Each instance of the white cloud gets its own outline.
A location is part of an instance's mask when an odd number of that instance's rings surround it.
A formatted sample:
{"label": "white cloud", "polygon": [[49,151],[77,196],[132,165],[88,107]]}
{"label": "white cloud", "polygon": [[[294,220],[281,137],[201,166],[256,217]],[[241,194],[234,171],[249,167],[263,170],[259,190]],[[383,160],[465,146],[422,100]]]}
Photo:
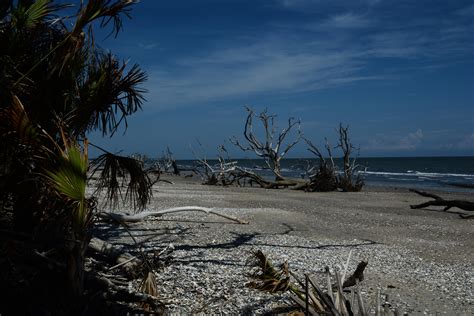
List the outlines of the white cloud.
{"label": "white cloud", "polygon": [[151,71],[148,86],[150,93],[148,98],[163,108],[188,104],[217,101],[227,98],[235,98],[257,94],[290,92],[294,93],[312,91],[336,85],[345,84],[356,81],[375,79],[370,77],[353,76],[360,68],[359,62],[354,59],[351,52],[327,53],[323,51],[317,52],[311,48],[311,42],[298,47],[290,43],[280,42],[273,39],[266,39],[250,46],[228,49],[217,50],[202,57],[197,56],[176,61],[177,66],[172,71],[166,72],[161,70]]}
{"label": "white cloud", "polygon": [[[165,62],[166,68],[160,68],[159,63],[149,71],[148,94],[149,108],[160,109],[227,100],[240,100],[259,95],[276,95],[284,93],[299,93],[372,80],[390,80],[397,77],[402,70],[398,68],[390,71],[368,72],[366,66],[376,58],[416,59],[422,60],[416,68],[427,71],[435,63],[445,65],[445,61],[440,62],[439,57],[464,53],[474,46],[470,41],[463,41],[470,35],[464,28],[451,21],[438,25],[439,21],[430,20],[416,21],[433,30],[429,32],[421,31],[408,23],[378,29],[378,25],[391,24],[378,21],[375,16],[357,14],[356,11],[343,11],[322,21],[269,24],[270,30],[263,33],[237,37],[231,43],[228,38],[214,40],[202,47],[190,49],[191,54],[173,58]],[[305,6],[318,3],[318,0],[280,0],[280,6]],[[339,28],[341,34],[335,37],[326,27]],[[144,49],[156,47],[154,43],[140,45]],[[357,29],[371,25],[360,33]]]}

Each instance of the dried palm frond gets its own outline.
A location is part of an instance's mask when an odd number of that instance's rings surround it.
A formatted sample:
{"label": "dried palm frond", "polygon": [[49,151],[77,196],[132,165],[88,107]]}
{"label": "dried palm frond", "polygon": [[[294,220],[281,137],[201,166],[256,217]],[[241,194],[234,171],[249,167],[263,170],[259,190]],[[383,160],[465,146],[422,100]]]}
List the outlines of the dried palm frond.
{"label": "dried palm frond", "polygon": [[14,138],[17,145],[24,146],[30,146],[38,143],[39,134],[38,127],[31,122],[25,110],[23,105],[17,96],[14,95],[12,99],[13,102],[11,106],[0,111],[0,136],[11,138]]}
{"label": "dried palm frond", "polygon": [[[140,210],[144,208],[150,200],[152,195],[151,181],[147,174],[143,169],[140,161],[129,157],[121,156],[106,152],[94,160],[93,164],[95,167],[92,173],[93,176],[97,171],[101,169],[98,182],[98,192],[102,191],[106,188],[106,204],[110,204],[112,207],[116,206],[120,199],[124,202],[130,202],[135,210]],[[122,190],[125,186],[126,192],[122,195]]]}
{"label": "dried palm frond", "polygon": [[[305,315],[359,315],[363,316],[368,315],[361,293],[359,282],[363,279],[362,272],[367,265],[367,261],[360,262],[354,273],[343,283],[342,281],[347,272],[350,259],[350,254],[345,264],[343,275],[340,275],[339,271],[335,271],[336,286],[331,285],[329,270],[326,266],[327,282],[327,291],[325,294],[310,275],[305,275],[305,282],[300,281],[288,268],[288,263],[284,263],[280,269],[275,268],[265,255],[259,250],[252,253],[252,256],[248,259],[249,265],[253,270],[249,275],[253,280],[247,286],[263,291],[271,293],[281,293],[286,291],[290,291],[290,297],[301,310],[305,311]],[[356,285],[356,288],[352,290],[352,299],[348,298],[343,290],[343,287]],[[380,291],[377,292],[376,302],[380,303]],[[393,314],[389,311],[378,315],[390,316]],[[290,277],[292,277],[296,280],[296,284],[291,282]],[[375,309],[380,311],[380,305]]]}
{"label": "dried palm frond", "polygon": [[290,277],[287,264],[285,264],[279,269],[275,268],[271,262],[260,250],[259,250],[252,253],[253,256],[248,260],[248,265],[256,269],[249,275],[253,280],[246,285],[246,286],[271,293],[284,292],[290,289],[290,288],[299,292],[296,287],[290,283]]}
{"label": "dried palm frond", "polygon": [[[140,291],[141,293],[150,295],[154,297],[158,297],[158,288],[156,285],[156,279],[155,275],[152,270],[147,272],[140,285]],[[149,303],[144,302],[140,304],[143,309],[148,312],[152,312],[153,310],[152,305],[151,307]]]}

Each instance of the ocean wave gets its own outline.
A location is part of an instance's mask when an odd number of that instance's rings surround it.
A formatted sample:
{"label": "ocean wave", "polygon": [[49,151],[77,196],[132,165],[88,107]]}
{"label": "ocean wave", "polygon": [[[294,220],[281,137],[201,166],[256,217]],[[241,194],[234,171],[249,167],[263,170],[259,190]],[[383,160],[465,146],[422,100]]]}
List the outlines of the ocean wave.
{"label": "ocean wave", "polygon": [[435,178],[442,177],[474,177],[474,175],[472,174],[467,174],[445,173],[435,173],[421,172],[409,170],[405,173],[391,172],[384,172],[366,171],[362,171],[359,173],[363,174],[374,175],[395,176],[402,176],[423,177]]}

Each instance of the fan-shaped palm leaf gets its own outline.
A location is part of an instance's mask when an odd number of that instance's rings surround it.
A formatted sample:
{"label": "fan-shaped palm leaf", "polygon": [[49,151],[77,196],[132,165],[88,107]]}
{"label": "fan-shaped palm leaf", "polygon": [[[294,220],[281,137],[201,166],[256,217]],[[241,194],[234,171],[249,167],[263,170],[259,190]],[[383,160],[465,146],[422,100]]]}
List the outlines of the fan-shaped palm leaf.
{"label": "fan-shaped palm leaf", "polygon": [[24,28],[30,28],[34,27],[41,22],[51,14],[58,9],[52,4],[50,0],[37,0],[28,5],[23,4],[21,0],[19,4],[13,11],[12,14],[12,24],[19,29]]}
{"label": "fan-shaped palm leaf", "polygon": [[74,219],[73,223],[77,232],[82,231],[86,225],[89,216],[89,212],[85,193],[87,178],[88,159],[87,154],[87,141],[84,142],[84,152],[77,143],[73,142],[65,144],[65,147],[59,160],[59,165],[57,169],[52,171],[46,171],[46,175],[51,182],[56,191],[68,202],[74,206]]}

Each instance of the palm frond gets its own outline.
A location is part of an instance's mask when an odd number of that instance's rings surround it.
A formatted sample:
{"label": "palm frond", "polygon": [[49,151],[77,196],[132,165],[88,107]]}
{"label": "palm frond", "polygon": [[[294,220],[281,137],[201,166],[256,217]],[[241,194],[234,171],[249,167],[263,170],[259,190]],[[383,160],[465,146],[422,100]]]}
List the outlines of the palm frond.
{"label": "palm frond", "polygon": [[69,125],[75,129],[77,134],[83,134],[88,131],[98,129],[105,135],[109,134],[113,135],[123,121],[127,128],[127,117],[140,109],[144,100],[143,95],[145,90],[139,87],[147,79],[147,75],[136,64],[126,73],[126,64],[120,65],[113,55],[98,55],[95,63],[91,64],[88,70],[86,77],[80,87],[80,102],[77,106],[69,115]]}
{"label": "palm frond", "polygon": [[[140,285],[140,292],[151,296],[156,297],[158,296],[158,291],[156,281],[156,277],[153,271],[148,271],[145,276]],[[146,311],[151,312],[153,312],[152,306],[150,306],[150,304],[144,302],[140,304],[142,308]]]}
{"label": "palm frond", "polygon": [[21,101],[17,96],[13,96],[12,100],[13,102],[11,106],[0,111],[0,135],[4,137],[14,138],[18,145],[23,146],[32,145],[38,143],[39,133],[38,128],[30,120]]}
{"label": "palm frond", "polygon": [[[272,293],[282,293],[288,291],[291,299],[308,315],[332,315],[336,316],[354,315],[355,306],[347,299],[343,291],[343,287],[357,285],[357,292],[359,296],[359,303],[360,315],[364,316],[368,314],[365,311],[360,293],[359,282],[363,279],[362,274],[367,262],[361,261],[353,275],[346,280],[343,285],[341,276],[337,270],[335,274],[337,286],[332,286],[330,281],[329,268],[327,268],[328,284],[327,292],[325,294],[310,275],[305,274],[305,282],[300,281],[295,274],[290,271],[286,262],[277,270],[264,254],[260,250],[253,252],[248,261],[251,271],[249,275],[252,281],[246,285],[261,291]],[[345,268],[346,272],[350,258],[349,254]],[[291,282],[290,277],[292,277],[297,283]],[[354,284],[350,279],[355,278]]]}
{"label": "palm frond", "polygon": [[288,267],[285,263],[281,269],[275,268],[271,262],[260,250],[251,253],[253,257],[249,258],[248,265],[255,270],[249,274],[253,280],[246,286],[263,291],[272,293],[283,292],[287,291],[291,287]]}
{"label": "palm frond", "polygon": [[82,231],[86,224],[90,216],[85,192],[87,179],[88,160],[87,153],[87,140],[85,142],[83,151],[78,144],[74,142],[68,143],[64,143],[65,147],[59,159],[59,166],[54,170],[46,170],[45,173],[49,181],[60,196],[64,198],[66,202],[73,205],[74,219],[73,224],[77,231]]}
{"label": "palm frond", "polygon": [[12,15],[12,21],[13,25],[20,29],[23,28],[32,28],[37,26],[38,24],[46,22],[47,19],[53,16],[55,12],[66,6],[64,5],[57,5],[53,4],[51,0],[38,0],[36,1],[32,1],[32,3],[25,4],[20,1],[19,5],[13,10]]}
{"label": "palm frond", "polygon": [[[121,156],[106,152],[95,159],[93,163],[94,167],[92,174],[93,176],[99,169],[100,171],[97,188],[98,192],[106,190],[106,204],[110,204],[112,207],[117,206],[119,199],[123,202],[130,202],[132,206],[135,210],[142,210],[148,203],[152,196],[152,183],[146,172],[144,171],[141,163],[136,159],[129,157]],[[122,189],[126,190],[125,194],[122,193]]]}
{"label": "palm frond", "polygon": [[87,4],[81,7],[75,24],[72,31],[73,34],[80,34],[86,26],[96,20],[101,19],[101,27],[108,25],[112,20],[113,24],[113,28],[111,34],[115,33],[115,37],[121,29],[123,24],[121,15],[123,14],[129,18],[130,6],[137,2],[136,1],[130,0],[121,0],[117,1],[105,0],[89,0]]}

